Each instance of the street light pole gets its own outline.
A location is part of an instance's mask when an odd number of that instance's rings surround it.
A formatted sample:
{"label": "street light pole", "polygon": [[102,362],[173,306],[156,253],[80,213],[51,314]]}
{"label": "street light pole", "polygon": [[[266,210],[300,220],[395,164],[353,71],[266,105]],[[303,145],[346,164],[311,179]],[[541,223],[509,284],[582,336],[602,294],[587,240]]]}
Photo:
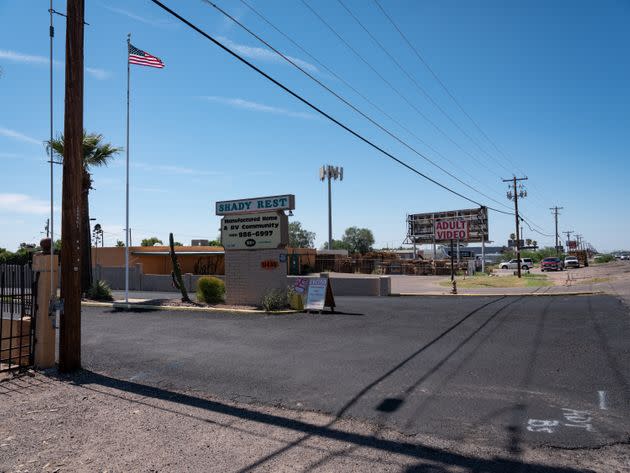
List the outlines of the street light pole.
{"label": "street light pole", "polygon": [[326,179],[328,180],[328,250],[332,250],[332,240],[333,242],[332,233],[332,191],[331,180],[343,180],[343,167],[339,167],[328,165],[320,167],[320,180],[322,181]]}

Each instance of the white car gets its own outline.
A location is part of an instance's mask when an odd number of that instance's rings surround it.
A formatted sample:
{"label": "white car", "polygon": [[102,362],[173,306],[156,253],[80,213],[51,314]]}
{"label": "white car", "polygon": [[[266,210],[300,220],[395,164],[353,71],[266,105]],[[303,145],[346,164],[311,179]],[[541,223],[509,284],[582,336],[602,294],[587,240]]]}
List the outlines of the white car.
{"label": "white car", "polygon": [[[518,269],[518,259],[513,259],[508,262],[504,262],[500,264],[500,269]],[[533,268],[533,263],[532,259],[528,258],[521,258],[521,270],[528,270]]]}
{"label": "white car", "polygon": [[564,262],[564,267],[567,268],[579,268],[580,264],[578,258],[574,256],[566,256]]}

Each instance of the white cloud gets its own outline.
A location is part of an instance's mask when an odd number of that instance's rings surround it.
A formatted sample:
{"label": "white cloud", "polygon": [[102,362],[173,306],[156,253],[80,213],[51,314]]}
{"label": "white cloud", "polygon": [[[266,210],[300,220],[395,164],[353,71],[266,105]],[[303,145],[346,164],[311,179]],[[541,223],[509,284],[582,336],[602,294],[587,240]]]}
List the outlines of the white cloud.
{"label": "white cloud", "polygon": [[141,162],[136,162],[131,164],[132,166],[142,170],[151,171],[155,171],[167,174],[192,175],[221,175],[224,173],[207,171],[180,166],[172,165],[156,164],[152,164]]}
{"label": "white cloud", "polygon": [[107,79],[110,75],[111,74],[107,71],[99,68],[96,68],[86,67],[86,72],[96,79],[98,80],[102,80]]}
{"label": "white cloud", "polygon": [[159,27],[168,27],[175,26],[175,23],[168,20],[163,19],[159,20],[144,17],[125,9],[114,7],[107,5],[100,5],[111,11],[148,25]]}
{"label": "white cloud", "polygon": [[[50,57],[35,55],[30,55],[8,50],[0,50],[0,59],[3,59],[24,64],[45,65],[49,65]],[[98,68],[86,67],[85,69],[88,74],[99,80],[103,80],[107,78],[111,75],[108,71]],[[60,67],[64,63],[58,60],[53,60],[54,67]]]}
{"label": "white cloud", "polygon": [[315,118],[314,115],[303,112],[295,112],[278,107],[271,106],[264,104],[247,100],[240,98],[234,98],[215,96],[205,96],[201,98],[209,101],[223,104],[242,109],[253,111],[277,114],[297,118],[301,118],[310,119]]}
{"label": "white cloud", "polygon": [[[7,50],[0,50],[0,59],[4,59],[15,62],[24,63],[49,65],[49,58],[44,56],[33,55],[29,55],[13,51]],[[57,65],[60,65],[59,61],[52,61]]]}
{"label": "white cloud", "polygon": [[[247,58],[260,60],[268,62],[288,64],[283,58],[270,49],[259,47],[249,46],[233,42],[233,41],[225,37],[220,37],[216,38],[229,47]],[[319,69],[314,65],[302,60],[285,54],[286,57],[299,66],[309,72],[314,73],[319,72]]]}
{"label": "white cloud", "polygon": [[41,214],[47,214],[50,210],[50,203],[46,201],[38,199],[28,195],[24,194],[0,193],[0,211],[6,211],[14,213]]}
{"label": "white cloud", "polygon": [[42,145],[43,140],[38,140],[32,137],[26,135],[17,131],[2,127],[0,127],[0,136],[3,136],[21,141],[39,145]]}

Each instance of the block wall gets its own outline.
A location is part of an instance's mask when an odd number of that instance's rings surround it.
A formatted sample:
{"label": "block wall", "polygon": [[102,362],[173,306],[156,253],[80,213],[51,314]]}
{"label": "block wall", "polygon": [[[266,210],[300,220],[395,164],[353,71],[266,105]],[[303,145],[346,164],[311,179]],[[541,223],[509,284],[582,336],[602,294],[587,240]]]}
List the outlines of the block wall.
{"label": "block wall", "polygon": [[286,250],[280,249],[269,249],[267,250],[228,250],[225,254],[225,269],[226,303],[233,304],[259,305],[264,294],[271,289],[278,289],[285,290],[287,286],[287,261],[280,261],[281,255],[286,255]]}

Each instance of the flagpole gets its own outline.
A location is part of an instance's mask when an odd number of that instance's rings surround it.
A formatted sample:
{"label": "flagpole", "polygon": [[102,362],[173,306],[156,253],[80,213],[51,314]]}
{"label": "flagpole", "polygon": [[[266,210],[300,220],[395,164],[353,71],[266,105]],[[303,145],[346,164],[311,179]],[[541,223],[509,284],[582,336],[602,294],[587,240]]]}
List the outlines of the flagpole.
{"label": "flagpole", "polygon": [[127,116],[126,139],[126,224],[125,231],[126,235],[125,254],[125,303],[129,305],[129,125],[130,89],[130,71],[129,54],[130,38],[131,34],[129,32],[127,40]]}

